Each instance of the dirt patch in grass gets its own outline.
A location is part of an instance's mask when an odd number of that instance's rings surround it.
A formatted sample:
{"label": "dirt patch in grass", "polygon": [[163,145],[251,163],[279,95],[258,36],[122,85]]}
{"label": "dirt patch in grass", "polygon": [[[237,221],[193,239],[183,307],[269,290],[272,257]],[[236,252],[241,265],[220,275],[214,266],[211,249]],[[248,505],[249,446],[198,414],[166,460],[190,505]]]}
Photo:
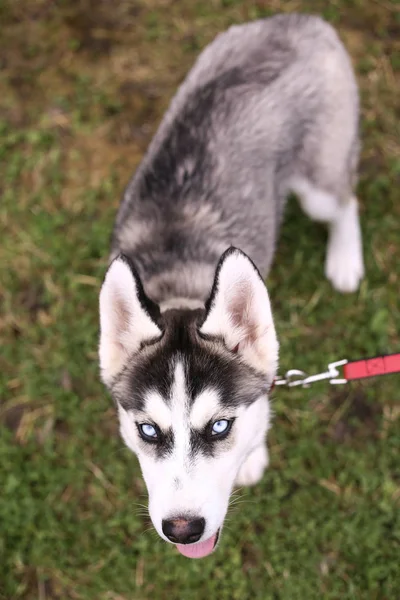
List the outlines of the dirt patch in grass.
{"label": "dirt patch in grass", "polygon": [[361,389],[354,392],[342,392],[333,396],[330,403],[335,412],[330,420],[329,435],[332,439],[338,442],[347,442],[351,443],[354,438],[369,439],[377,439],[380,433],[382,414],[382,407],[376,402],[372,402]]}

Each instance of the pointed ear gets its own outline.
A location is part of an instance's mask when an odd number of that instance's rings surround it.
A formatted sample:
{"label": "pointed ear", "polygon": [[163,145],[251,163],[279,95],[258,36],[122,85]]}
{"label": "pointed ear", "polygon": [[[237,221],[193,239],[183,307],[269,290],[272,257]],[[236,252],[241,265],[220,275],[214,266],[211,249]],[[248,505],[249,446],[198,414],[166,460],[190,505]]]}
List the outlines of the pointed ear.
{"label": "pointed ear", "polygon": [[278,359],[278,344],[272,316],[269,298],[265,285],[257,269],[250,259],[241,251],[235,248],[230,248],[222,256],[218,265],[210,298],[206,306],[206,317],[200,329],[201,334],[213,336],[222,336],[228,348],[241,356],[243,360],[272,379],[276,374]]}
{"label": "pointed ear", "polygon": [[162,336],[162,332],[156,322],[160,309],[145,295],[139,275],[134,267],[127,257],[120,254],[111,264],[106,274],[100,294],[100,338],[99,351],[101,374],[103,380],[106,385],[110,384],[112,380],[124,367],[128,356],[140,349],[142,343]]}

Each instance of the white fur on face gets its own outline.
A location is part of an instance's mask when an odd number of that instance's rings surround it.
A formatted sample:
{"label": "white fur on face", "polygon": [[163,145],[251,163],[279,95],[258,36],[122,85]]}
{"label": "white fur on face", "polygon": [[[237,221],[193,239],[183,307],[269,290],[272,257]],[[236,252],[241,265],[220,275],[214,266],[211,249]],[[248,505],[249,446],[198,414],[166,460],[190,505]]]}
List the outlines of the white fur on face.
{"label": "white fur on face", "polygon": [[[149,510],[152,521],[159,535],[168,542],[162,531],[162,520],[190,514],[194,517],[204,517],[206,524],[202,540],[208,539],[221,528],[227,511],[230,494],[240,467],[252,450],[263,443],[269,423],[269,408],[267,399],[263,396],[249,406],[225,407],[220,404],[218,391],[214,389],[203,390],[190,407],[184,367],[181,361],[177,361],[174,368],[174,379],[170,397],[165,404],[158,393],[152,392],[146,398],[144,413],[139,417],[119,406],[119,413],[122,436],[128,446],[137,454],[149,494]],[[191,446],[191,429],[202,430],[211,419],[218,419],[236,417],[230,435],[234,443],[218,447],[222,442],[215,441],[215,456],[206,456],[198,452],[193,454]],[[171,453],[163,458],[156,458],[152,448],[141,441],[134,421],[146,422],[146,417],[163,429],[171,424],[174,442]]]}
{"label": "white fur on face", "polygon": [[155,390],[151,390],[146,396],[145,404],[146,408],[146,415],[150,422],[154,422],[159,426],[161,430],[165,431],[169,429],[173,426],[173,416],[172,412],[161,395]]}
{"label": "white fur on face", "polygon": [[219,394],[217,390],[209,388],[207,388],[198,395],[190,412],[190,425],[195,429],[202,430],[207,423],[212,419],[217,420],[218,418],[227,417],[228,411],[221,406],[219,399]]}

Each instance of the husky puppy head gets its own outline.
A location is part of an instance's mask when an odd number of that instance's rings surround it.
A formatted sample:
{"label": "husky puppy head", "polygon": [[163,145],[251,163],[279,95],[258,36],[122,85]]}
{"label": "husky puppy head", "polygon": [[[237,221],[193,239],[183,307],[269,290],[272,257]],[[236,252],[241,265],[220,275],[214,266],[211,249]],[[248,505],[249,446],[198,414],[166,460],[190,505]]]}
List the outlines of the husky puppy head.
{"label": "husky puppy head", "polygon": [[267,291],[257,269],[246,255],[231,247],[220,259],[210,297],[204,308],[195,310],[173,309],[162,312],[146,295],[137,272],[127,257],[120,256],[113,261],[106,275],[100,296],[100,362],[102,378],[111,392],[118,408],[121,434],[126,444],[138,457],[149,495],[149,512],[155,528],[164,540],[175,543],[182,554],[191,557],[205,556],[215,548],[226,514],[230,495],[240,468],[252,452],[263,443],[269,423],[269,408],[267,394],[276,373],[278,353],[278,346]]}

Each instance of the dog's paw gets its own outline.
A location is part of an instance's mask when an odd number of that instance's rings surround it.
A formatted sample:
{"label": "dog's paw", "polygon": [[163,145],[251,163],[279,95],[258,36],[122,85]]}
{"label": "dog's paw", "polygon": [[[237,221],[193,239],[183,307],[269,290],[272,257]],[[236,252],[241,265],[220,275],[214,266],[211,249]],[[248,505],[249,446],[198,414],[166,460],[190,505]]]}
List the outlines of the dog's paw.
{"label": "dog's paw", "polygon": [[360,282],[364,275],[364,267],[362,249],[361,234],[359,225],[356,200],[343,210],[339,220],[332,225],[329,238],[325,268],[325,273],[335,289],[343,293],[351,293],[358,289]]}
{"label": "dog's paw", "polygon": [[325,270],[326,276],[336,290],[343,293],[349,293],[354,292],[358,289],[360,282],[364,275],[364,268],[361,245],[356,240],[352,243],[345,246],[335,243],[333,239],[328,248]]}
{"label": "dog's paw", "polygon": [[240,468],[235,483],[238,486],[247,486],[256,484],[260,481],[267,466],[269,461],[268,456],[268,452],[266,447],[264,444],[259,446],[249,455]]}

